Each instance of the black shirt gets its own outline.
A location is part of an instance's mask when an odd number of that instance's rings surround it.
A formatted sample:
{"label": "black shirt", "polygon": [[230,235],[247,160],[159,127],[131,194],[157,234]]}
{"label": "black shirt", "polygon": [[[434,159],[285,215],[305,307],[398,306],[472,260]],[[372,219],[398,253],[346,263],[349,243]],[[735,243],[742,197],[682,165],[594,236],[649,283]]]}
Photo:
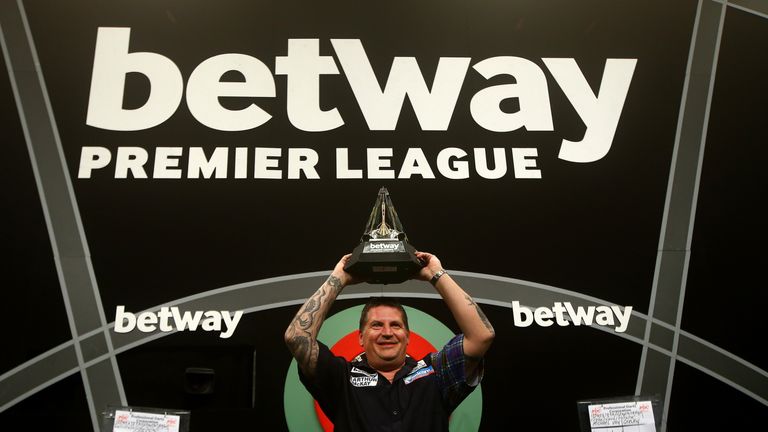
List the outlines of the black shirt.
{"label": "black shirt", "polygon": [[474,390],[482,374],[482,365],[478,367],[478,375],[473,385],[468,384],[464,372],[463,335],[457,335],[440,352],[429,354],[418,361],[408,356],[404,365],[391,382],[368,365],[364,353],[348,363],[343,357],[334,356],[324,344],[318,342],[320,349],[314,379],[309,379],[299,370],[300,380],[333,423],[335,432],[354,431],[417,431],[421,432],[436,431],[448,431],[448,416]]}

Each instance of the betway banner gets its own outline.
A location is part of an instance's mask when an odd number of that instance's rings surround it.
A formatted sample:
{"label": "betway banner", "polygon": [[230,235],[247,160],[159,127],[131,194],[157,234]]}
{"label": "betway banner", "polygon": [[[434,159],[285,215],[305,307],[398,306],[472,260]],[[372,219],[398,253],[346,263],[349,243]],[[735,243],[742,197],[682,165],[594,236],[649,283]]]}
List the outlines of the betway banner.
{"label": "betway banner", "polygon": [[[280,413],[290,359],[280,337],[299,304],[270,284],[329,269],[358,244],[380,186],[387,188],[411,243],[418,249],[436,253],[449,271],[482,288],[509,281],[548,292],[545,302],[527,304],[511,282],[481,303],[499,336],[488,358],[480,424],[496,431],[510,424],[505,403],[512,393],[540,418],[564,419],[543,429],[571,430],[577,399],[634,394],[642,348],[631,320],[648,313],[696,16],[697,1],[437,1],[362,3],[353,1],[23,1],[107,322],[118,320],[110,335],[184,331],[121,351],[118,359],[128,403],[146,406],[195,404],[175,396],[180,389],[152,394],[151,379],[168,376],[170,365],[222,357],[210,353],[218,348],[237,358],[251,359],[237,367],[221,367],[234,381],[253,384],[241,394],[212,404],[253,410],[278,431],[288,425]],[[236,305],[185,307],[184,301],[246,284],[254,299],[263,300],[264,308]],[[396,286],[380,286],[381,293],[402,293],[406,303],[458,331],[440,300]],[[591,382],[582,374],[597,363],[611,359],[605,377]],[[358,304],[362,299],[341,300],[335,312]],[[594,356],[579,358],[583,346],[594,347]],[[159,371],[156,377],[144,369],[148,361]],[[559,415],[547,416],[545,407],[555,407]]]}
{"label": "betway banner", "polygon": [[[54,113],[94,260],[136,269],[113,273],[97,265],[107,311],[118,305],[148,306],[232,282],[327,268],[337,256],[356,245],[379,186],[387,186],[415,247],[434,250],[461,267],[571,288],[641,309],[646,307],[689,44],[692,18],[690,5],[669,6],[661,17],[649,6],[559,4],[539,7],[532,3],[474,5],[436,2],[362,9],[350,3],[284,5],[278,2],[201,2],[117,2],[107,9],[97,2],[66,8],[40,1],[27,6]],[[662,48],[648,37],[648,27],[666,42]],[[478,250],[495,251],[479,261]],[[552,20],[553,10],[570,18]]]}

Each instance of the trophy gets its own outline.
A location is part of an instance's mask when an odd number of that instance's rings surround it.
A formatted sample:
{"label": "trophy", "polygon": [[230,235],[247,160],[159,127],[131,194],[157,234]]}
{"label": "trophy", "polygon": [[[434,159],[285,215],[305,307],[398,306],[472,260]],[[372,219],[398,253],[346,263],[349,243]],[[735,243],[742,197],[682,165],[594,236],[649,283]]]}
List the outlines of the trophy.
{"label": "trophy", "polygon": [[423,266],[415,255],[415,250],[409,243],[387,189],[382,187],[379,192],[360,243],[354,250],[344,270],[350,273],[365,279],[370,283],[390,284],[403,282],[409,279]]}

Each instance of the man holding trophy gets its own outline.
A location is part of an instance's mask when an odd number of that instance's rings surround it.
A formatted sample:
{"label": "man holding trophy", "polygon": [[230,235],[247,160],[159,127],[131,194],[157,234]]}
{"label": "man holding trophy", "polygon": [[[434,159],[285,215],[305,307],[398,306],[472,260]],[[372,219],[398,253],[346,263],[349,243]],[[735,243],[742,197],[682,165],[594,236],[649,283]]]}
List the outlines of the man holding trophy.
{"label": "man holding trophy", "polygon": [[[435,255],[415,251],[408,241],[387,191],[381,188],[360,245],[338,262],[328,279],[302,306],[286,330],[285,342],[298,364],[301,381],[333,423],[336,431],[447,431],[449,414],[478,386],[483,375],[483,357],[495,337],[493,328],[477,304],[444,270],[440,261]],[[440,351],[417,360],[405,355],[410,333],[406,312],[398,301],[387,298],[371,298],[361,313],[359,342],[364,352],[350,362],[341,357],[335,357],[326,346],[316,340],[320,328],[334,300],[346,286],[364,281],[371,283],[399,283],[409,279],[416,279],[430,282],[448,307],[462,332],[450,340]]]}

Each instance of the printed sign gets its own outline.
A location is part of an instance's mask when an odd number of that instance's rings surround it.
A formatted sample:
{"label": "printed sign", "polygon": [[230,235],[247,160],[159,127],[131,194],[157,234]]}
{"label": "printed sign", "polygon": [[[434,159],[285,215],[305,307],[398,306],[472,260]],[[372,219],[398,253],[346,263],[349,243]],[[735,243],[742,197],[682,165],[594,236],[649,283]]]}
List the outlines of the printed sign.
{"label": "printed sign", "polygon": [[654,416],[651,401],[641,401],[637,402],[631,402],[588,405],[591,430],[595,432],[656,432]]}
{"label": "printed sign", "polygon": [[113,432],[179,432],[180,415],[160,414],[120,410],[115,411],[115,418]]}

